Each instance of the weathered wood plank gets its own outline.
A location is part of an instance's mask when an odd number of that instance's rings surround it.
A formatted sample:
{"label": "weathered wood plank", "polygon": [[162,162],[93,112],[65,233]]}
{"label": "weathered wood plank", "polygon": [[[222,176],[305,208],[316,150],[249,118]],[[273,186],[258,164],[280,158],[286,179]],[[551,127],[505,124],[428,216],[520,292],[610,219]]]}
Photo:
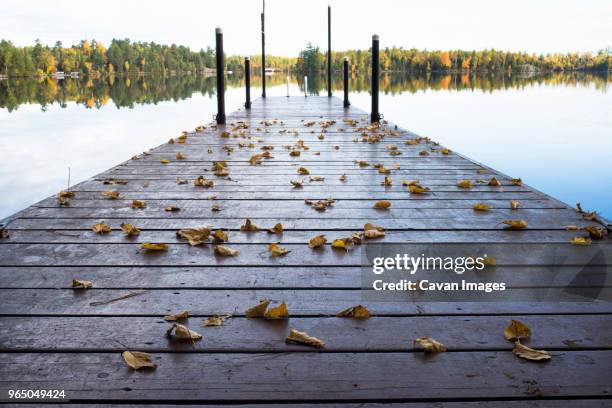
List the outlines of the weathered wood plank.
{"label": "weathered wood plank", "polygon": [[[164,334],[170,324],[159,317],[0,317],[0,351],[120,351],[130,349],[154,352],[177,351],[220,352],[276,352],[305,350],[302,346],[286,344],[284,340],[290,327],[298,327],[309,333],[314,333],[326,343],[325,351],[417,351],[412,340],[425,335],[434,337],[445,345],[449,351],[461,351],[512,350],[513,344],[505,340],[502,334],[505,327],[509,325],[510,316],[472,316],[468,317],[422,316],[418,317],[374,317],[364,320],[332,317],[324,318],[292,318],[288,321],[268,321],[238,317],[228,319],[222,327],[201,327],[203,318],[191,318],[183,324],[205,336],[203,340],[194,343],[169,340]],[[526,343],[532,348],[553,350],[609,349],[612,345],[612,320],[608,315],[541,316],[521,316],[520,320],[530,326],[536,335]]]}
{"label": "weathered wood plank", "polygon": [[[331,242],[323,248],[311,249],[305,244],[287,244],[285,248],[291,251],[282,257],[274,257],[268,251],[268,244],[228,244],[239,251],[238,256],[226,257],[215,255],[212,244],[195,246],[185,245],[170,245],[167,251],[152,252],[142,249],[140,244],[16,244],[5,243],[8,252],[0,259],[0,266],[42,266],[47,265],[62,266],[66,265],[117,266],[147,265],[152,266],[188,266],[192,265],[209,266],[221,265],[232,266],[246,265],[293,266],[364,266],[364,256],[383,255],[384,252],[363,253],[367,248],[367,243],[348,252],[341,248],[331,248]],[[496,258],[496,265],[503,266],[511,265],[528,266],[554,265],[605,266],[612,255],[612,243],[594,244],[587,247],[568,244],[481,244],[478,248],[471,244],[459,244],[439,246],[415,243],[409,245],[389,247],[386,256],[394,255],[401,247],[408,256],[419,256],[422,252],[432,256],[457,257],[489,255]],[[329,238],[340,238],[347,235],[337,235]],[[272,235],[269,242],[276,242]]]}
{"label": "weathered wood plank", "polygon": [[[1,293],[3,301],[0,305],[0,315],[72,315],[159,316],[182,310],[188,310],[195,316],[232,313],[241,316],[247,308],[266,298],[276,302],[286,301],[292,316],[332,316],[348,307],[364,303],[374,315],[469,314],[533,314],[612,313],[612,304],[608,302],[568,302],[557,299],[553,302],[519,301],[520,293],[513,294],[510,299],[494,296],[493,301],[455,302],[417,302],[407,294],[399,300],[389,295],[388,300],[367,302],[369,294],[360,290],[292,290],[288,289],[216,290],[195,290],[189,289],[177,290],[153,289],[136,296],[106,304],[96,305],[128,294],[141,291],[91,289],[86,292],[62,289],[2,289]],[[524,289],[531,296],[537,296],[536,290]]]}
{"label": "weathered wood plank", "polygon": [[[62,267],[52,266],[8,266],[0,267],[0,288],[29,289],[27,288],[71,289],[72,279],[80,278],[92,281],[96,289],[136,289],[147,288],[170,289],[300,289],[351,289],[370,288],[370,281],[362,281],[362,269],[354,266],[272,267],[266,265],[245,267],[219,266],[155,266],[154,269],[148,266],[123,266],[119,267],[75,266]],[[497,266],[477,275],[478,281],[485,282],[504,282],[510,287],[568,287],[583,286],[598,287],[605,283],[608,271],[605,266],[574,267],[570,266]],[[426,277],[432,281],[448,281],[448,272],[436,270],[429,270]],[[579,281],[575,281],[577,275],[580,275]]]}
{"label": "weathered wood plank", "polygon": [[[325,353],[239,354],[157,353],[152,357],[158,366],[154,372],[135,372],[126,367],[119,353],[0,353],[0,387],[4,389],[21,389],[34,382],[42,389],[65,389],[69,398],[87,399],[156,400],[187,399],[220,401],[228,399],[246,401],[300,400],[409,399],[513,398],[543,396],[606,397],[612,384],[609,370],[612,359],[612,351],[575,351],[557,352],[549,362],[541,364],[520,360],[510,352],[454,352],[428,357],[420,353]],[[66,372],[80,381],[67,381]]]}

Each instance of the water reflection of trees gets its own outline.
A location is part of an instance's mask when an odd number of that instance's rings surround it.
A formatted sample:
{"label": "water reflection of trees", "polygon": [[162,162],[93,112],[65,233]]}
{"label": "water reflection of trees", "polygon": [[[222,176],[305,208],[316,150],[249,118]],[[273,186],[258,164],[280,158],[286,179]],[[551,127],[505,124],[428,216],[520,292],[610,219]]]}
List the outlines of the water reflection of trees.
{"label": "water reflection of trees", "polygon": [[[70,79],[59,81],[49,79],[37,80],[23,78],[0,81],[0,107],[11,111],[18,108],[21,104],[39,104],[44,110],[48,105],[56,103],[64,107],[71,101],[89,108],[99,108],[111,101],[118,108],[128,108],[141,104],[148,104],[171,100],[176,101],[188,99],[195,93],[212,96],[215,92],[215,77],[183,76],[170,77],[142,76],[129,78],[116,78],[112,80]],[[385,74],[381,76],[380,87],[382,93],[391,95],[404,92],[433,91],[441,90],[460,91],[466,90],[488,92],[507,89],[520,89],[531,86],[538,85],[576,87],[592,86],[605,93],[612,80],[610,75],[600,75],[578,72],[574,73],[555,73],[533,76],[507,75],[473,75],[451,74],[438,75],[434,74],[421,76],[394,74]],[[350,91],[355,92],[369,92],[371,77],[365,75],[354,75],[350,82]],[[322,76],[317,75],[308,77],[308,94],[317,95],[326,88],[326,79]],[[278,74],[267,77],[267,87],[282,86],[286,81],[286,75]],[[227,87],[244,87],[244,78],[239,75],[229,75],[227,81]],[[342,78],[336,74],[331,87],[337,91],[342,90]],[[303,91],[304,77],[290,77],[291,82],[297,82]],[[253,77],[252,87],[261,87],[261,77]]]}

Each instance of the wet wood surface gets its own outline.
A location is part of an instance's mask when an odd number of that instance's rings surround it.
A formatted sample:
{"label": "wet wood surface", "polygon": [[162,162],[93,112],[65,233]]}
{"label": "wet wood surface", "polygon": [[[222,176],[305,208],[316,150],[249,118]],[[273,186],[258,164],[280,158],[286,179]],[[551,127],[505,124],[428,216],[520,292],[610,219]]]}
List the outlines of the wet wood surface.
{"label": "wet wood surface", "polygon": [[[388,123],[370,129],[366,113],[356,108],[343,109],[340,99],[320,97],[255,100],[250,111],[240,110],[228,115],[228,125],[188,132],[183,143],[179,138],[138,155],[71,188],[76,195],[63,207],[53,195],[9,218],[9,237],[0,242],[0,389],[64,389],[73,403],[152,403],[168,406],[182,399],[217,406],[322,407],[347,408],[364,407],[605,407],[612,393],[612,307],[609,300],[612,285],[607,268],[612,250],[610,239],[594,240],[591,246],[571,245],[571,238],[587,234],[579,228],[601,225],[553,198],[494,170],[424,138],[414,145],[415,134]],[[395,293],[386,298],[372,295],[364,253],[373,243],[416,252],[436,245],[455,257],[485,250],[497,260],[477,277],[482,282],[506,281],[509,289],[482,301],[429,301],[425,295]],[[218,257],[209,243],[193,247],[175,234],[178,229],[202,225],[230,232],[228,246],[240,251],[237,257]],[[502,332],[513,318],[531,326],[532,336],[524,344],[551,352],[551,361],[537,362],[516,358]],[[175,341],[164,335],[169,325],[162,316],[188,309],[191,317],[183,323],[204,336],[196,343]],[[272,321],[245,317],[245,310],[264,298],[288,304],[290,320]],[[384,239],[365,240],[348,252],[330,247],[331,241],[361,231],[368,221],[387,229]],[[127,349],[149,352],[157,366],[155,371],[133,371],[125,365],[120,354]],[[302,330],[325,341],[323,350],[284,342],[290,328]],[[412,341],[426,335],[445,343],[448,352],[428,355]],[[373,316],[363,320],[336,317],[337,312],[357,304],[366,304]],[[219,314],[231,316],[222,327],[202,327],[204,319]],[[303,201],[331,198],[336,202],[324,211],[316,211]],[[285,257],[271,257],[266,247],[276,241],[291,251]],[[140,248],[143,242],[167,243],[169,250],[152,254]],[[428,194],[411,194],[405,184],[416,180],[431,190]],[[502,220],[525,219],[528,228],[508,231]],[[128,222],[142,229],[138,236],[126,237],[119,227]],[[328,244],[315,250],[308,247],[310,238],[324,234]],[[263,231],[244,233],[239,227],[250,217]],[[92,280],[92,289],[72,290],[72,279]],[[229,175],[214,175],[213,161],[226,161]],[[91,225],[104,221],[113,229],[109,234],[95,234]],[[198,175],[214,181],[210,189],[193,185]],[[272,157],[251,166],[251,156],[268,151]],[[264,231],[279,222],[285,227],[282,235]],[[392,201],[388,210],[372,208],[379,199]],[[146,209],[131,209],[132,200],[146,200]],[[427,278],[443,280],[445,271],[433,270]],[[456,186],[464,178],[474,183],[470,190]],[[478,202],[491,206],[488,212],[473,211]],[[111,200],[101,194],[112,189],[120,198]],[[519,209],[510,209],[510,200],[520,201]],[[293,188],[294,180],[303,180],[302,188]],[[385,175],[374,165],[383,165],[389,172]],[[494,176],[502,185],[487,185]],[[166,212],[168,206],[177,206],[181,211]],[[309,174],[297,174],[300,167],[308,169]],[[381,185],[387,175],[393,185]],[[597,300],[583,295],[595,291]],[[365,139],[382,134],[378,141]]]}

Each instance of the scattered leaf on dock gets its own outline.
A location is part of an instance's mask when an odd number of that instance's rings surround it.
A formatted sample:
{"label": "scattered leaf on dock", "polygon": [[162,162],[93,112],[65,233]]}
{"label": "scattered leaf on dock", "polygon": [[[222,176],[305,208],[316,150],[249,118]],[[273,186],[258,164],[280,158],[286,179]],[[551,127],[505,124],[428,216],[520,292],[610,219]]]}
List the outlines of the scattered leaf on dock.
{"label": "scattered leaf on dock", "polygon": [[142,369],[156,369],[156,364],[152,362],[149,354],[144,352],[134,351],[125,351],[121,354],[126,364],[133,369],[137,370]]}
{"label": "scattered leaf on dock", "polygon": [[325,344],[323,341],[313,336],[308,335],[306,332],[302,332],[295,329],[290,329],[290,333],[286,338],[286,343],[294,343],[306,345],[311,346],[317,348],[323,348]]}

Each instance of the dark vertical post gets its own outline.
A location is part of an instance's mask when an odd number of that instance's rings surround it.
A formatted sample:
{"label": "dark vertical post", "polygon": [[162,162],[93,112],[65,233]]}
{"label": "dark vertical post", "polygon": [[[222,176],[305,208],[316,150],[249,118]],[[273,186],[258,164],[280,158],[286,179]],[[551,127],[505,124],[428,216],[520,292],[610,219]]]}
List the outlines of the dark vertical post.
{"label": "dark vertical post", "polygon": [[348,98],[349,90],[349,61],[348,57],[344,57],[343,66],[343,70],[344,92],[344,99],[343,106],[346,108],[350,106],[349,97]]}
{"label": "dark vertical post", "polygon": [[328,97],[332,97],[332,83],[331,85],[332,77],[332,66],[331,43],[331,5],[328,5],[328,47],[327,70],[328,93]]}
{"label": "dark vertical post", "polygon": [[379,109],[379,45],[379,36],[375,34],[372,38],[372,60],[371,64],[372,68],[371,93],[371,123],[379,122],[380,118]]}
{"label": "dark vertical post", "polygon": [[245,108],[250,110],[251,106],[250,83],[250,75],[251,77],[250,68],[250,58],[246,56],[245,61],[245,79],[246,97]]}
{"label": "dark vertical post", "polygon": [[266,82],[265,69],[266,65],[265,60],[265,0],[263,0],[263,6],[261,16],[261,35],[262,57],[262,98],[266,98]]}
{"label": "dark vertical post", "polygon": [[216,28],[216,87],[218,111],[217,110],[216,120],[217,124],[225,124],[226,117],[225,114],[225,107],[224,92],[225,88],[224,71],[224,63],[223,40],[222,28]]}

